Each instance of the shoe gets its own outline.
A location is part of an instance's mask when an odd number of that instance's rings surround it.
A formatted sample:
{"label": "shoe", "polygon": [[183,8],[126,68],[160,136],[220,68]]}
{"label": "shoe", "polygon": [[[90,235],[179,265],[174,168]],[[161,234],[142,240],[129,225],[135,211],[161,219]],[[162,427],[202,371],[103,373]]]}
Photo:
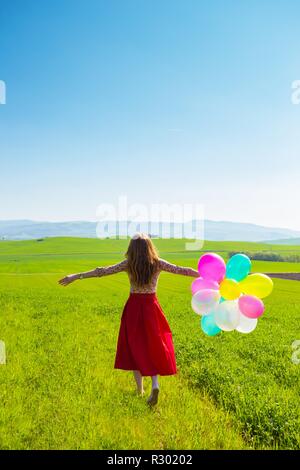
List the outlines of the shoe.
{"label": "shoe", "polygon": [[158,402],[159,388],[153,388],[150,396],[147,402],[150,406],[156,405]]}

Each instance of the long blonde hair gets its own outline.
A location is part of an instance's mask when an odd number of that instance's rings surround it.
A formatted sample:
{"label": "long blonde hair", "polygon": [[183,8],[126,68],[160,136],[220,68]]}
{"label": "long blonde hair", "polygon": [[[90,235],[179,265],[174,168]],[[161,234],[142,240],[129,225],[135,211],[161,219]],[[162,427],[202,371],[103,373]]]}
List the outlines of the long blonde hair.
{"label": "long blonde hair", "polygon": [[126,254],[128,262],[128,271],[130,278],[136,285],[141,286],[147,285],[150,281],[153,275],[157,269],[159,260],[158,253],[151,239],[146,234],[138,233],[131,238]]}

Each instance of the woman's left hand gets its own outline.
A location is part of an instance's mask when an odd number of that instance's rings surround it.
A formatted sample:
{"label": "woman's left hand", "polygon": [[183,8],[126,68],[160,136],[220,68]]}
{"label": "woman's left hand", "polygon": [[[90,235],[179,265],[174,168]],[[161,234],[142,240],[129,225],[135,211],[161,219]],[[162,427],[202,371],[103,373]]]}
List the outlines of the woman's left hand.
{"label": "woman's left hand", "polygon": [[67,286],[79,278],[78,277],[76,274],[72,274],[74,275],[69,275],[63,278],[58,281],[61,286]]}

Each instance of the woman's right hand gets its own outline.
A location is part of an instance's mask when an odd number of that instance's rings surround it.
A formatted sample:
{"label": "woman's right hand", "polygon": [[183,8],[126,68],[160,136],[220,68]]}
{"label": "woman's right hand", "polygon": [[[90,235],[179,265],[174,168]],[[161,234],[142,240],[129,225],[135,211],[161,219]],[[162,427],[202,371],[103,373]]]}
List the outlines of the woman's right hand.
{"label": "woman's right hand", "polygon": [[67,286],[78,279],[78,275],[76,274],[72,274],[74,275],[69,275],[63,278],[58,281],[61,286]]}

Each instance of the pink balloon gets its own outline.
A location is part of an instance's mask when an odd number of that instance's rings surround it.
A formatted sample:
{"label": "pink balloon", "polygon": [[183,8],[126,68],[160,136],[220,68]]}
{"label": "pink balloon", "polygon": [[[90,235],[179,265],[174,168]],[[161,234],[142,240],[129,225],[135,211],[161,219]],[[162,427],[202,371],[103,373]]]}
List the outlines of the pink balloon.
{"label": "pink balloon", "polygon": [[219,285],[216,281],[199,277],[194,280],[191,286],[192,293],[195,294],[197,291],[205,289],[219,290],[220,286]]}
{"label": "pink balloon", "polygon": [[202,278],[220,282],[224,279],[226,272],[226,265],[222,257],[214,253],[207,253],[200,258],[198,265],[198,270]]}
{"label": "pink balloon", "polygon": [[248,295],[242,295],[238,300],[239,304],[239,308],[242,314],[247,317],[250,318],[257,318],[261,316],[263,314],[264,310],[264,305],[261,299],[258,298],[254,296]]}

